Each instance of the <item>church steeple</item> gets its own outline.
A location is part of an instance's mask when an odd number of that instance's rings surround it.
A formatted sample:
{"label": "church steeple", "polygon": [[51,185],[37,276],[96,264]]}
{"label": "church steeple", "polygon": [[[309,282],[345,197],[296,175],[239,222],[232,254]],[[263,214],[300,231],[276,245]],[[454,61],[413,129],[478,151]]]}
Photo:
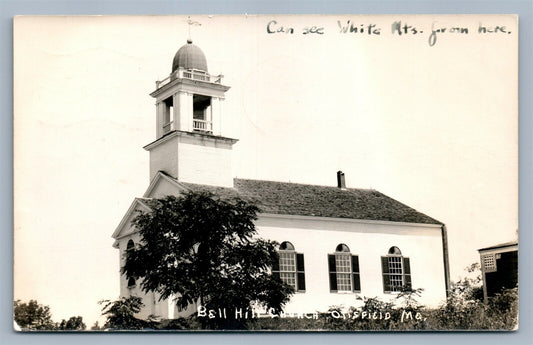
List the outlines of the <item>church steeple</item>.
{"label": "church steeple", "polygon": [[156,82],[156,90],[150,95],[156,98],[157,116],[157,139],[171,131],[176,130],[201,132],[221,136],[221,124],[222,108],[221,103],[229,87],[222,85],[222,75],[214,76],[209,74],[207,70],[207,63],[204,53],[189,39],[186,44],[179,49],[173,58],[172,70],[169,76],[163,80]]}
{"label": "church steeple", "polygon": [[[225,94],[231,87],[222,84],[222,75],[213,76],[208,73],[206,57],[200,48],[193,44],[190,38],[186,44],[179,48],[174,57],[170,75],[163,80],[156,82],[156,90],[149,94],[156,99],[156,141],[144,147],[150,152],[150,174],[151,178],[159,171],[163,171],[179,180],[195,183],[226,186],[232,186],[231,159],[226,152],[238,140],[222,137],[222,107]],[[224,164],[227,173],[222,177],[213,177],[209,171],[216,171],[220,168],[211,163]],[[207,158],[208,161],[202,163],[198,161]]]}

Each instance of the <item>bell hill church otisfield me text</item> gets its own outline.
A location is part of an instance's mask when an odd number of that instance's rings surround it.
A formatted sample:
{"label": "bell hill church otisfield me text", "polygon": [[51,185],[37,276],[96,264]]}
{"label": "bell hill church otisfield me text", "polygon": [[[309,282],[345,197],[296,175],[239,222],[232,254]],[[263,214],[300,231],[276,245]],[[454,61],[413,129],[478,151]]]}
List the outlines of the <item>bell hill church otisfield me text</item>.
{"label": "bell hill church otisfield me text", "polygon": [[[449,283],[449,274],[446,229],[444,224],[409,207],[375,190],[347,188],[343,172],[337,172],[337,186],[325,186],[233,178],[231,162],[232,148],[239,140],[224,136],[224,100],[230,87],[223,84],[222,76],[209,75],[206,58],[201,50],[189,40],[175,54],[170,75],[165,79],[156,83],[156,90],[149,94],[156,99],[156,140],[145,146],[150,156],[150,183],[143,196],[135,199],[113,234],[114,246],[119,251],[119,266],[123,265],[125,251],[140,241],[139,232],[131,225],[138,211],[150,211],[148,200],[189,191],[210,191],[218,195],[237,196],[255,200],[260,210],[256,224],[259,236],[279,242],[279,264],[272,268],[273,272],[296,290],[285,308],[286,313],[324,311],[333,305],[354,306],[356,294],[393,301],[403,285],[424,289],[420,302],[427,306],[436,306],[445,299]],[[120,296],[140,295],[145,305],[140,316],[154,315],[169,319],[191,314],[197,306],[179,312],[171,298],[162,301],[153,293],[142,292],[137,281],[120,276]]]}

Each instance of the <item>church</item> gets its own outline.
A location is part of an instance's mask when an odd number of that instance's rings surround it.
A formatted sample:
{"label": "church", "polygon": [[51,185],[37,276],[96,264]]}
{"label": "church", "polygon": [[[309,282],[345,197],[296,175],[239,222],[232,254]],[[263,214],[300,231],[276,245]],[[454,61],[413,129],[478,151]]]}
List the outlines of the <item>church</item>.
{"label": "church", "polygon": [[[239,139],[224,137],[224,100],[230,87],[223,84],[223,75],[209,75],[205,53],[190,40],[177,51],[172,63],[172,71],[166,79],[156,82],[156,90],[150,94],[156,101],[156,139],[144,147],[150,154],[150,183],[142,197],[135,198],[112,236],[119,255],[119,269],[123,264],[125,251],[140,242],[139,234],[131,224],[138,211],[150,212],[147,200],[190,191],[209,191],[221,195],[237,195],[255,202],[260,210],[256,224],[259,236],[279,242],[279,263],[271,271],[296,290],[285,308],[286,313],[325,311],[332,305],[354,306],[357,296],[375,297],[392,302],[404,286],[423,289],[420,303],[427,306],[436,306],[445,300],[450,283],[446,228],[444,224],[375,190],[347,188],[345,173],[332,171],[331,179],[338,183],[327,186],[234,178],[232,174],[232,149]],[[134,279],[127,280],[123,274],[120,279],[120,297],[141,296],[145,305],[139,316],[153,315],[166,319],[188,315],[196,310],[196,306],[180,312],[172,299],[160,301],[154,293],[144,294]]]}

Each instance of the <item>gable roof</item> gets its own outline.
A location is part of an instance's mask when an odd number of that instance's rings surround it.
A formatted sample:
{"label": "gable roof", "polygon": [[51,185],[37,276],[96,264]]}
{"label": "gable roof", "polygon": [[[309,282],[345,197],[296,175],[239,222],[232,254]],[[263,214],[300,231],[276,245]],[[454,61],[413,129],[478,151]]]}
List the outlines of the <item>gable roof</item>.
{"label": "gable roof", "polygon": [[[135,210],[138,208],[144,209],[146,211],[150,211],[149,199],[143,198],[135,198],[126,213],[121,220],[121,221],[115,230],[112,235],[112,238],[118,238],[122,230],[128,222],[128,220]],[[115,242],[114,247],[116,244]]]}
{"label": "gable roof", "polygon": [[335,187],[257,180],[234,179],[234,188],[228,188],[177,182],[192,191],[209,191],[224,198],[238,196],[257,205],[262,213],[340,218],[430,224],[442,224],[442,223],[403,204],[375,190],[363,189],[342,189]]}

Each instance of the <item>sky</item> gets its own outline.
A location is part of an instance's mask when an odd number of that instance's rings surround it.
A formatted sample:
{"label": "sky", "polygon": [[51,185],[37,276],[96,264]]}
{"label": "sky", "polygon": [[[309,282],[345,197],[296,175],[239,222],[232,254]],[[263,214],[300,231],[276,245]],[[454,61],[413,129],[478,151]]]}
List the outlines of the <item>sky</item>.
{"label": "sky", "polygon": [[[373,188],[447,225],[452,281],[465,274],[463,268],[479,260],[478,248],[516,239],[518,226],[518,52],[516,19],[512,16],[338,16],[271,16],[194,16],[190,18],[202,24],[191,28],[191,39],[205,53],[210,74],[224,74],[223,84],[231,86],[224,102],[222,135],[239,139],[233,150],[233,172],[235,177],[327,185],[336,185],[336,171],[343,170],[349,188]],[[14,224],[14,289],[15,299],[35,299],[51,308],[54,320],[81,315],[89,328],[100,316],[99,300],[119,297],[119,255],[110,237],[135,197],[141,196],[149,185],[149,154],[141,148],[155,139],[155,101],[148,94],[155,90],[155,81],[168,77],[174,55],[188,37],[187,17],[174,16],[16,17],[14,25]],[[341,32],[349,20],[358,32]],[[432,29],[446,29],[431,36]],[[479,32],[480,26],[492,31],[498,32]],[[402,21],[397,30],[392,23]]]}

